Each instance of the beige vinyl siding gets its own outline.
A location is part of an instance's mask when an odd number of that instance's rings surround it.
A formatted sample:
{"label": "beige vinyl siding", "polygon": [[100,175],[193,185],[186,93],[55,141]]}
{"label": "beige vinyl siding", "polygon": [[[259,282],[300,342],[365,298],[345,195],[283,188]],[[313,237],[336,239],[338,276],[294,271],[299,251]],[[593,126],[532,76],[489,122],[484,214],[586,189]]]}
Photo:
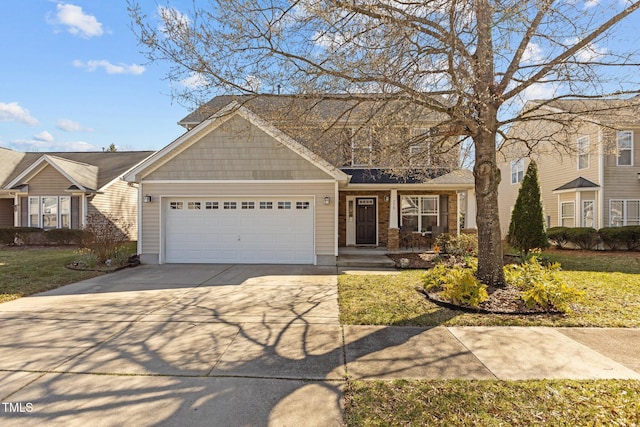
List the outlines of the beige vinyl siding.
{"label": "beige vinyl siding", "polygon": [[[320,183],[305,183],[301,182],[281,183],[232,183],[226,184],[186,183],[148,183],[142,182],[142,194],[152,196],[152,203],[142,204],[142,255],[155,255],[160,253],[160,233],[161,197],[187,197],[191,196],[212,197],[231,197],[306,196],[315,197],[315,250],[317,256],[335,256],[335,241],[337,234],[335,227],[335,202],[334,198],[335,186],[334,182]],[[323,200],[326,195],[332,199],[330,205],[324,205]]]}
{"label": "beige vinyl siding", "polygon": [[69,195],[65,190],[73,184],[53,167],[48,165],[27,182],[29,186],[29,196],[50,196]]}
{"label": "beige vinyl siding", "polygon": [[183,151],[143,178],[147,180],[265,180],[306,179],[330,179],[329,175],[240,116],[236,115],[210,132],[206,133]]}
{"label": "beige vinyl siding", "polygon": [[92,198],[88,205],[88,213],[91,214],[99,213],[107,215],[118,220],[117,224],[121,230],[127,234],[131,240],[135,240],[137,235],[137,231],[138,211],[137,188],[129,186],[125,181],[116,181]]}
{"label": "beige vinyl siding", "polygon": [[[635,128],[633,138],[633,166],[617,166],[615,149],[616,141],[616,131],[609,131],[605,133],[607,140],[612,141],[613,150],[609,150],[605,156],[604,179],[604,205],[603,226],[609,226],[609,200],[626,200],[631,199],[635,200],[640,199],[640,181],[637,176],[640,171],[640,130]],[[634,130],[632,129],[620,129],[623,130]]]}

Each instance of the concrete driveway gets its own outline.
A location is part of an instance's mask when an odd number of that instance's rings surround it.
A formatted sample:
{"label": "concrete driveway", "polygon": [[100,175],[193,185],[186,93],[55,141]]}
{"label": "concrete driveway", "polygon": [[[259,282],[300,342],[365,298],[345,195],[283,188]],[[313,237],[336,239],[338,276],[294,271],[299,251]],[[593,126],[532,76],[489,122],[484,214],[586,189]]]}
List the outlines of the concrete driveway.
{"label": "concrete driveway", "polygon": [[0,426],[41,424],[67,426],[103,425],[276,426],[329,426],[342,424],[342,388],[346,379],[449,379],[453,378],[514,380],[552,378],[590,379],[609,378],[640,379],[640,329],[617,329],[517,327],[449,327],[339,326],[336,268],[299,266],[195,265],[144,266],[92,279],[0,305]]}
{"label": "concrete driveway", "polygon": [[99,277],[0,305],[0,399],[5,408],[0,408],[0,421],[3,426],[37,422],[49,425],[223,425],[227,426],[262,425],[341,425],[340,391],[345,375],[342,332],[339,324],[335,268],[295,266],[165,265],[144,266]]}

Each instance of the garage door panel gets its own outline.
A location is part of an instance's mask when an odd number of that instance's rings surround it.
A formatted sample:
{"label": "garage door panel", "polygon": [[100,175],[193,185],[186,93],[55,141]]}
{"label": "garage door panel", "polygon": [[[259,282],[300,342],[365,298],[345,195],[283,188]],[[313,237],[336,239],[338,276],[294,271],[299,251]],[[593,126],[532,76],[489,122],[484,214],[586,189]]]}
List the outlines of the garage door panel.
{"label": "garage door panel", "polygon": [[[289,263],[310,264],[314,262],[313,220],[313,200],[309,198],[290,197],[253,199],[239,198],[171,198],[166,201],[164,226],[165,262],[232,263]],[[184,209],[175,209],[174,205],[181,205]],[[279,207],[289,207],[289,209],[279,209]],[[307,207],[302,209],[296,207]]]}

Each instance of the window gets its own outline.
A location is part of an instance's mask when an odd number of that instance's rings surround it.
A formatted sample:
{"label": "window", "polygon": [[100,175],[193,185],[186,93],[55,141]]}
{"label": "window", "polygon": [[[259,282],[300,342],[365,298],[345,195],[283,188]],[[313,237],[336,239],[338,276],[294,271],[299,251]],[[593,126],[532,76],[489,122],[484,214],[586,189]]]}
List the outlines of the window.
{"label": "window", "polygon": [[594,210],[595,202],[592,200],[582,200],[582,227],[595,227],[595,208]]}
{"label": "window", "polygon": [[590,164],[590,143],[589,136],[584,136],[577,139],[578,164],[578,169],[584,169],[589,168]]}
{"label": "window", "polygon": [[520,158],[522,159],[516,160],[511,162],[511,183],[514,184],[522,182],[524,175],[524,158]]}
{"label": "window", "polygon": [[29,197],[28,216],[28,225],[34,227],[40,227],[45,229],[64,228],[71,228],[71,196],[43,196],[41,197]]}
{"label": "window", "polygon": [[610,200],[609,220],[610,226],[640,225],[640,200]]}
{"label": "window", "polygon": [[430,153],[430,147],[426,145],[412,145],[409,149],[409,153],[410,155],[409,160],[410,166],[427,166],[431,165],[432,161]]}
{"label": "window", "polygon": [[633,166],[633,131],[617,131],[617,166]]}
{"label": "window", "polygon": [[188,202],[187,207],[190,210],[200,210],[201,208],[201,202]]}
{"label": "window", "polygon": [[241,204],[241,208],[244,209],[255,209],[255,202],[251,202],[243,201]]}
{"label": "window", "polygon": [[205,209],[208,210],[212,210],[219,209],[219,204],[218,202],[208,201],[206,202],[205,203]]}
{"label": "window", "polygon": [[225,209],[237,209],[237,202],[224,202],[223,207]]}
{"label": "window", "polygon": [[291,202],[278,202],[278,209],[291,209]]}
{"label": "window", "polygon": [[568,227],[575,227],[575,207],[574,202],[561,202],[561,226]]}
{"label": "window", "polygon": [[310,207],[310,203],[308,202],[296,202],[296,209],[309,209]]}
{"label": "window", "polygon": [[179,201],[181,202],[170,202],[170,209],[173,210],[179,210],[183,209],[184,205],[183,202]]}
{"label": "window", "polygon": [[439,196],[403,196],[401,200],[401,226],[406,229],[414,231],[419,231],[423,232],[432,230],[434,226],[438,226],[439,210]]}
{"label": "window", "polygon": [[368,166],[372,165],[372,160],[373,142],[371,132],[366,129],[359,129],[352,132],[350,139],[351,139],[351,166]]}
{"label": "window", "polygon": [[273,202],[267,202],[261,201],[259,207],[260,205],[260,209],[273,209]]}

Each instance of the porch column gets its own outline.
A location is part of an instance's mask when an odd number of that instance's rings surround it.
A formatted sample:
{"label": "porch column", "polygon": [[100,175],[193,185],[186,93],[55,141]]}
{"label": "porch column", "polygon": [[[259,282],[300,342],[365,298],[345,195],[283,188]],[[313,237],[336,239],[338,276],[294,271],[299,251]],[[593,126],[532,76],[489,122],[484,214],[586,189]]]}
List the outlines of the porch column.
{"label": "porch column", "polygon": [[398,251],[400,244],[400,240],[398,224],[398,217],[397,194],[397,190],[395,189],[390,190],[389,211],[389,226],[387,244],[387,249],[389,252]]}
{"label": "porch column", "polygon": [[394,229],[398,228],[398,217],[397,194],[397,190],[393,188],[390,192],[390,201],[389,208],[390,206],[389,213],[390,217],[389,218],[389,228]]}

